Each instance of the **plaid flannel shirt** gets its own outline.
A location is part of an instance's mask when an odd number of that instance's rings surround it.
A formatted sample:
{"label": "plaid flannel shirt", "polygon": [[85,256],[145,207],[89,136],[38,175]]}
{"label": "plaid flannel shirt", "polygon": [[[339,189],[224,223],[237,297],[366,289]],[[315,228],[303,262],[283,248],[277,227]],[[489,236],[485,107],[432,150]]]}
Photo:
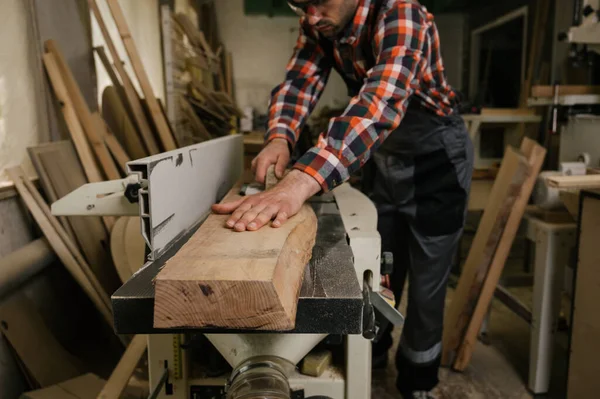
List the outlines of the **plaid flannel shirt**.
{"label": "plaid flannel shirt", "polygon": [[[293,167],[315,177],[325,192],[346,181],[352,173],[361,167],[391,132],[398,127],[406,111],[408,98],[417,98],[423,106],[442,116],[451,115],[456,95],[446,81],[440,50],[439,36],[431,14],[414,0],[386,0],[376,16],[373,0],[360,0],[353,22],[332,42],[333,54],[327,54],[320,43],[319,32],[307,22],[305,17],[300,20],[300,32],[293,55],[287,66],[286,80],[274,89],[269,107],[269,120],[265,142],[284,137],[294,147],[304,123],[314,108],[323,91],[334,62],[346,78],[361,82],[362,88],[341,115],[330,120],[328,130],[319,136],[318,143],[300,158]],[[364,47],[372,49],[375,65],[366,65],[368,58],[363,55]]]}

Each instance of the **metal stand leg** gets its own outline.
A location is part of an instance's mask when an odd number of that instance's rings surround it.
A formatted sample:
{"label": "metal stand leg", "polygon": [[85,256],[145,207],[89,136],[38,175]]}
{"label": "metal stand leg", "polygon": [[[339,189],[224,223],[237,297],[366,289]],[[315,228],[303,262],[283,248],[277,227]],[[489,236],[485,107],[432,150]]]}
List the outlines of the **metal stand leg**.
{"label": "metal stand leg", "polygon": [[364,338],[360,335],[347,335],[346,358],[346,399],[371,399],[371,379],[372,359],[371,355],[372,347],[371,341]]}
{"label": "metal stand leg", "polygon": [[535,394],[547,392],[550,378],[555,333],[560,310],[560,304],[564,271],[568,260],[570,248],[574,245],[574,228],[547,228],[535,227],[536,244],[531,333],[530,362],[528,387]]}

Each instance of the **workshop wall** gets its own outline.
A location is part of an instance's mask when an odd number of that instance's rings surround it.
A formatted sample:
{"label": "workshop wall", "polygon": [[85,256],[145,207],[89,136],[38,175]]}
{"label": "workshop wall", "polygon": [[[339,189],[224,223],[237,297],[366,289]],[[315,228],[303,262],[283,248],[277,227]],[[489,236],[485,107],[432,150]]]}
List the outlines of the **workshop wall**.
{"label": "workshop wall", "polygon": [[[285,75],[285,67],[291,56],[297,38],[299,25],[297,17],[280,17],[254,16],[244,15],[244,7],[243,0],[220,0],[215,3],[220,35],[228,51],[232,51],[234,78],[237,102],[241,109],[250,105],[259,112],[266,112],[271,90],[282,81]],[[335,73],[333,73],[319,103],[318,109],[326,105],[339,107],[344,105],[348,100],[346,88],[341,78]]]}
{"label": "workshop wall", "polygon": [[0,16],[0,186],[6,184],[8,179],[4,171],[5,167],[23,163],[27,174],[33,174],[33,169],[25,149],[28,145],[34,145],[40,141],[39,120],[40,108],[39,103],[36,99],[37,92],[36,87],[38,72],[35,65],[36,50],[31,20],[29,16],[27,1],[19,0],[3,0]]}
{"label": "workshop wall", "polygon": [[[154,93],[164,103],[164,80],[162,58],[159,4],[159,0],[119,0],[137,49],[143,62]],[[98,4],[116,48],[125,64],[125,68],[132,78],[136,76],[131,67],[129,59],[120,39],[109,9],[105,1],[98,1]],[[102,93],[107,86],[112,85],[110,79],[98,57],[95,57],[95,64],[97,73],[98,103],[101,104]],[[95,19],[92,16],[92,41],[94,46],[104,46],[106,53],[110,54]],[[132,79],[138,93],[142,93],[136,78]]]}

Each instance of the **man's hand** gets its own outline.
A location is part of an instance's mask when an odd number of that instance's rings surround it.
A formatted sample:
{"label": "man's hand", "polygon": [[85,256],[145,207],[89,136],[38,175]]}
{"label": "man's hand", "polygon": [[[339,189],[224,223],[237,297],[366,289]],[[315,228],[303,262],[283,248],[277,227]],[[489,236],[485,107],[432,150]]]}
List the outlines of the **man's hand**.
{"label": "man's hand", "polygon": [[317,181],[306,173],[293,169],[287,176],[271,189],[259,194],[244,197],[232,202],[213,205],[212,210],[217,213],[222,214],[233,213],[226,223],[227,227],[232,228],[237,231],[258,230],[274,218],[271,227],[280,227],[290,217],[298,213],[305,201],[320,191],[321,187]]}
{"label": "man's hand", "polygon": [[251,163],[251,169],[255,176],[256,181],[260,183],[265,183],[265,178],[268,167],[274,164],[275,166],[275,174],[278,179],[282,178],[286,167],[290,159],[290,153],[287,140],[278,138],[268,143]]}

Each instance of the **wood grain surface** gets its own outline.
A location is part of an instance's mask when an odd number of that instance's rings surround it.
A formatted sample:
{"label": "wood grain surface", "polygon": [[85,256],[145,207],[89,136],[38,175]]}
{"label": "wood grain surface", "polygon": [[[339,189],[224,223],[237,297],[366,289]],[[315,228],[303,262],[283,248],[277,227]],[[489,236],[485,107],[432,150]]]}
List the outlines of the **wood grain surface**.
{"label": "wood grain surface", "polygon": [[[265,227],[255,232],[236,232],[224,226],[229,215],[210,215],[200,228],[159,273],[155,281],[155,295],[154,326],[158,328],[181,327],[199,327],[246,328],[264,330],[288,330],[294,328],[298,297],[305,267],[311,257],[316,234],[317,222],[314,212],[310,206],[305,204],[297,215],[293,216],[280,228]],[[238,198],[239,185],[232,189],[224,201]]]}

